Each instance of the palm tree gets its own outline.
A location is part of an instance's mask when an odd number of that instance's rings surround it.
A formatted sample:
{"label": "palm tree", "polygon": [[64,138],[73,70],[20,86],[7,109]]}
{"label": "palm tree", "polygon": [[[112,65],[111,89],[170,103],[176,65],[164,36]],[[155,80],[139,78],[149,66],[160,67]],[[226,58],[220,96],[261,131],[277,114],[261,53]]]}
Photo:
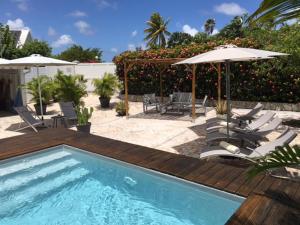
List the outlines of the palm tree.
{"label": "palm tree", "polygon": [[146,33],[145,41],[147,41],[147,46],[152,47],[160,47],[164,48],[165,47],[167,42],[166,40],[166,36],[170,36],[171,33],[167,30],[167,26],[170,20],[165,21],[163,17],[158,13],[153,13],[149,21],[148,21],[145,23],[149,26],[144,31],[145,35]]}
{"label": "palm tree", "polygon": [[300,17],[300,0],[264,0],[260,5],[258,9],[249,17],[248,21],[253,24],[254,23],[270,23],[270,21],[275,24],[280,24],[286,21],[293,19],[299,19]]}
{"label": "palm tree", "polygon": [[296,166],[296,167],[300,165],[300,146],[294,145],[296,146],[291,147],[288,145],[283,146],[285,147],[279,147],[281,146],[276,147],[276,150],[265,156],[256,160],[256,164],[248,171],[248,175],[250,179],[262,172],[274,169],[279,168],[290,166],[291,167]]}
{"label": "palm tree", "polygon": [[205,32],[209,35],[211,35],[213,33],[216,23],[215,24],[215,19],[209,19],[205,22],[204,26]]}

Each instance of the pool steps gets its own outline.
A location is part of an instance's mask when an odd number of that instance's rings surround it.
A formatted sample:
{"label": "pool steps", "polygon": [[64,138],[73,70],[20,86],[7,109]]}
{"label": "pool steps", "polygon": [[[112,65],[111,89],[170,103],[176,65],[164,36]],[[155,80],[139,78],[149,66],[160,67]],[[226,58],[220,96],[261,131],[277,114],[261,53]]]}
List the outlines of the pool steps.
{"label": "pool steps", "polygon": [[19,164],[15,165],[9,165],[9,162],[6,168],[4,163],[4,165],[0,167],[0,174],[1,178],[7,176],[7,179],[0,183],[0,200],[1,204],[0,209],[0,216],[9,216],[15,211],[26,205],[26,203],[33,202],[42,196],[48,195],[53,193],[69,184],[85,177],[89,174],[88,170],[77,166],[82,162],[69,157],[71,153],[64,151],[62,152],[57,152],[51,153],[46,156],[36,157],[36,156],[28,158]]}

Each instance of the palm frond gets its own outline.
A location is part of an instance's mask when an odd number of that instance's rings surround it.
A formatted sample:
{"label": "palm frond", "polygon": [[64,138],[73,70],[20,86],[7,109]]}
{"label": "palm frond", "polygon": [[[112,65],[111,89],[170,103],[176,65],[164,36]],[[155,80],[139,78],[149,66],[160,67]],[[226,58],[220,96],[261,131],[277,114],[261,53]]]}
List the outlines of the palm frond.
{"label": "palm frond", "polygon": [[264,157],[260,158],[256,160],[256,164],[252,167],[250,169],[248,172],[248,177],[251,178],[262,172],[277,168],[281,168],[282,167],[300,165],[300,146],[296,145],[292,147],[288,146],[290,145],[286,145],[282,147],[276,147],[275,151],[273,151],[269,154]]}

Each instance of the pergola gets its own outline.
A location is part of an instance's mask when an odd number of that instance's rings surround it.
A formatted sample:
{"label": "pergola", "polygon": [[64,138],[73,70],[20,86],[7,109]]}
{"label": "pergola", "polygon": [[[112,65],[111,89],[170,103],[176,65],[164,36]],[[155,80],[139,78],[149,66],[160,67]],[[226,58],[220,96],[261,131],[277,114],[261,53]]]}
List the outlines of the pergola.
{"label": "pergola", "polygon": [[[160,98],[162,103],[163,101],[163,82],[162,75],[170,65],[174,64],[181,61],[185,60],[187,58],[166,58],[162,59],[138,59],[126,60],[124,63],[124,75],[125,97],[126,119],[129,115],[128,90],[128,73],[134,65],[151,64],[155,64],[160,66],[159,76],[160,78]],[[193,64],[191,69],[188,65],[186,65],[192,72],[192,120],[194,121],[196,116],[196,112],[195,108],[196,102],[196,97],[195,93],[196,85],[196,73],[197,65]],[[221,97],[221,64],[218,64],[217,68],[215,65],[211,64],[218,72],[218,101],[220,101]]]}

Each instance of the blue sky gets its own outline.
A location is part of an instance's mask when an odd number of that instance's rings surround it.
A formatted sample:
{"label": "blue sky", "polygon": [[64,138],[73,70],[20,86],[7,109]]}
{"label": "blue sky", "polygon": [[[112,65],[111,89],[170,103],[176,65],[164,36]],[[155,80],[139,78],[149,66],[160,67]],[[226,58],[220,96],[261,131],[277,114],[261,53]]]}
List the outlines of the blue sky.
{"label": "blue sky", "polygon": [[149,18],[153,12],[158,12],[165,18],[170,18],[171,20],[169,27],[170,32],[179,31],[183,31],[193,35],[198,31],[202,31],[204,22],[209,18],[214,18],[216,21],[216,32],[229,22],[234,16],[245,12],[252,13],[258,6],[261,0],[252,0],[248,1],[238,0],[233,1],[215,0],[206,1],[202,0],[50,0],[0,0],[0,22],[9,25],[13,28],[19,29],[24,27],[30,29],[34,38],[45,40],[53,47],[53,52],[58,53],[65,49],[73,43],[79,44],[85,47],[95,47],[103,49],[103,59],[106,61],[111,61],[112,57],[120,52],[140,46],[145,46],[143,39],[144,37],[143,31],[146,27],[145,23]]}

